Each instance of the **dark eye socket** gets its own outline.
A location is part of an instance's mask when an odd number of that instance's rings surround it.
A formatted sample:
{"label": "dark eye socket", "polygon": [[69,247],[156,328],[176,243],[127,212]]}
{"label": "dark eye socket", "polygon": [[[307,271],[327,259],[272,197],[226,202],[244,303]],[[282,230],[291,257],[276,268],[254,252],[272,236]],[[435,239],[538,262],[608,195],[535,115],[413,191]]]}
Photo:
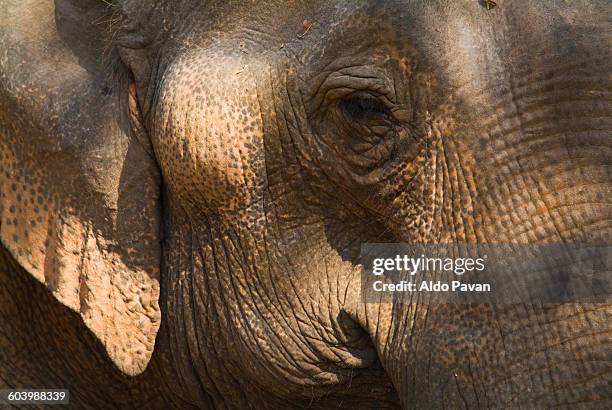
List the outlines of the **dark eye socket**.
{"label": "dark eye socket", "polygon": [[341,100],[339,104],[342,111],[352,121],[366,122],[375,120],[388,119],[391,115],[389,110],[381,100],[373,96],[351,96]]}

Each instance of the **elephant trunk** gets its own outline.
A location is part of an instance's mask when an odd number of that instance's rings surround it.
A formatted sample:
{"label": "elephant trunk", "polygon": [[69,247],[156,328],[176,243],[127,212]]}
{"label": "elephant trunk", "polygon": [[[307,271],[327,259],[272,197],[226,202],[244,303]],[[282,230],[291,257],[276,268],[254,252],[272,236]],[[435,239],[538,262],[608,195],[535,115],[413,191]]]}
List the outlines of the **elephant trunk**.
{"label": "elephant trunk", "polygon": [[[436,182],[443,200],[432,215],[434,240],[454,242],[533,244],[552,243],[600,243],[609,241],[612,185],[609,168],[611,148],[610,100],[602,97],[610,91],[602,89],[602,68],[586,65],[565,70],[514,88],[510,85],[500,92],[497,104],[490,103],[491,113],[469,112],[453,135],[441,135],[436,166]],[[462,403],[467,407],[539,407],[572,406],[578,403],[601,403],[610,399],[612,308],[610,304],[576,303],[425,304],[402,299],[394,303],[356,303],[352,316],[369,333],[384,368],[391,379],[405,409],[422,402],[436,408]],[[402,227],[390,227],[402,241]],[[582,185],[586,174],[590,183]]]}
{"label": "elephant trunk", "polygon": [[404,408],[410,408],[415,403],[427,403],[434,408],[463,403],[468,407],[555,406],[597,402],[607,398],[610,367],[610,306],[592,304],[537,305],[521,304],[498,306],[482,304],[473,304],[468,306],[405,304],[370,304],[363,307],[359,321],[370,334],[377,348],[382,364],[397,390]]}

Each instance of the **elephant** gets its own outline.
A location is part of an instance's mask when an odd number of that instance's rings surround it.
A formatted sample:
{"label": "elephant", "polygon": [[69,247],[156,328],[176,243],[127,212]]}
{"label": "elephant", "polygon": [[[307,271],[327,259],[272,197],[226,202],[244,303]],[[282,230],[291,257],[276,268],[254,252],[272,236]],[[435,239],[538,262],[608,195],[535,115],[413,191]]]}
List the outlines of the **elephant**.
{"label": "elephant", "polygon": [[435,304],[363,301],[360,291],[360,248],[365,243],[487,244],[610,243],[612,228],[611,6],[606,0],[458,0],[278,1],[0,0],[0,389],[63,388],[70,390],[70,405],[79,408],[470,408],[612,407],[612,303]]}

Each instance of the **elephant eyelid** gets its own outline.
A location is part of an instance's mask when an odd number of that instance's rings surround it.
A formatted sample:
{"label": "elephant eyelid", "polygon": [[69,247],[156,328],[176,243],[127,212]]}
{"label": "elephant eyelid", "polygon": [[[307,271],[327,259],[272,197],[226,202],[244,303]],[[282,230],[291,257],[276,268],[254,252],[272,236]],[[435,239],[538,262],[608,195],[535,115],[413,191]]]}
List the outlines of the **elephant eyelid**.
{"label": "elephant eyelid", "polygon": [[324,111],[335,105],[338,101],[353,94],[368,94],[375,98],[380,98],[384,103],[390,107],[394,106],[396,98],[392,80],[381,70],[374,67],[355,66],[345,68],[335,71],[323,73],[315,77],[319,79],[318,84],[310,91],[311,111]]}

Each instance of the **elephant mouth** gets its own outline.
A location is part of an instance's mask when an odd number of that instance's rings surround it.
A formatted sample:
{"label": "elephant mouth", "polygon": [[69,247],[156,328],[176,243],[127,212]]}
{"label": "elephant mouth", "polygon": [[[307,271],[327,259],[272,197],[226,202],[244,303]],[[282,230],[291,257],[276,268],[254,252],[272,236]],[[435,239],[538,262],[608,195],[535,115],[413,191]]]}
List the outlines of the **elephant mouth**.
{"label": "elephant mouth", "polygon": [[[326,358],[326,364],[320,366],[327,369],[337,376],[337,380],[328,387],[323,387],[321,396],[317,399],[315,407],[320,408],[330,408],[335,407],[340,403],[347,404],[352,403],[358,408],[369,408],[368,406],[384,409],[400,408],[400,397],[392,379],[382,364],[380,350],[375,344],[376,338],[371,334],[371,330],[361,325],[356,317],[346,309],[342,308],[337,316],[335,321],[340,325],[337,344],[329,344],[320,351],[322,357]],[[333,352],[337,357],[331,358],[329,352]],[[338,351],[344,352],[341,359]]]}

